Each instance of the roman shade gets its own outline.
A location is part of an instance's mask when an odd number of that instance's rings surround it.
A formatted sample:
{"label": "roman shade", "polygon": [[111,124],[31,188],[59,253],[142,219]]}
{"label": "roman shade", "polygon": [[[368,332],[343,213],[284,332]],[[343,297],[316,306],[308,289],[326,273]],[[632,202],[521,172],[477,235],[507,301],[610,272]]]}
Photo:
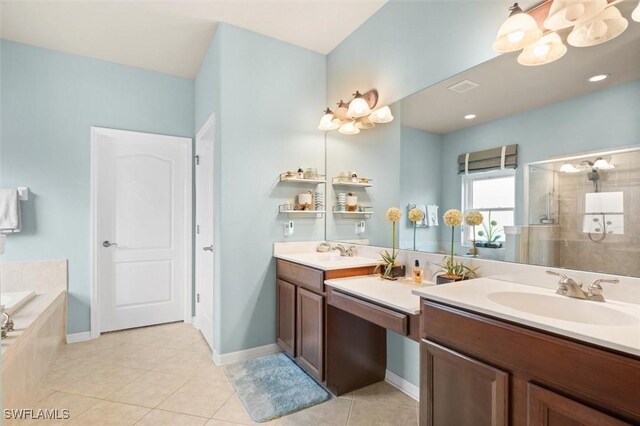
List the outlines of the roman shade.
{"label": "roman shade", "polygon": [[517,166],[517,144],[513,144],[486,150],[461,154],[458,158],[458,173],[461,174],[494,170],[499,170],[509,168],[515,169]]}

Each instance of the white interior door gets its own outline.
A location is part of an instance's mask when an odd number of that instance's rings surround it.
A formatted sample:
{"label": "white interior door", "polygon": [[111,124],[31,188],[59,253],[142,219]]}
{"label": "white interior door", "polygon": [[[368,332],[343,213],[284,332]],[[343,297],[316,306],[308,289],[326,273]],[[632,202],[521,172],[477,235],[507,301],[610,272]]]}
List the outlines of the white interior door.
{"label": "white interior door", "polygon": [[183,320],[190,317],[190,308],[191,268],[191,139],[108,129],[92,128],[92,186],[94,229],[94,279],[99,307],[98,330],[102,332]]}
{"label": "white interior door", "polygon": [[195,257],[196,265],[196,322],[208,344],[213,350],[213,306],[214,264],[214,219],[215,215],[214,206],[214,123],[212,117],[201,129],[196,139],[196,151],[197,159],[195,171],[196,189],[196,252]]}

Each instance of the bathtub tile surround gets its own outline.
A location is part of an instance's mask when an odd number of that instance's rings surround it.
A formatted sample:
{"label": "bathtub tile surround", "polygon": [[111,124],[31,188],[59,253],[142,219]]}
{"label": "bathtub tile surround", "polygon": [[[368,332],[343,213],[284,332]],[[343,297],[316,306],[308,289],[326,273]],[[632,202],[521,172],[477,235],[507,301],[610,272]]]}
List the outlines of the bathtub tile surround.
{"label": "bathtub tile surround", "polygon": [[[211,363],[211,352],[198,330],[183,322],[103,334],[99,338],[86,342],[65,345],[41,386],[42,391],[33,403],[23,407],[69,409],[71,418],[68,424],[89,425],[103,425],[111,422],[126,425],[203,425],[254,424],[233,389],[222,368]],[[288,425],[312,424],[317,425],[350,425],[371,424],[371,409],[379,410],[384,419],[406,419],[406,425],[417,425],[417,403],[384,382],[379,383],[358,391],[266,423]]]}

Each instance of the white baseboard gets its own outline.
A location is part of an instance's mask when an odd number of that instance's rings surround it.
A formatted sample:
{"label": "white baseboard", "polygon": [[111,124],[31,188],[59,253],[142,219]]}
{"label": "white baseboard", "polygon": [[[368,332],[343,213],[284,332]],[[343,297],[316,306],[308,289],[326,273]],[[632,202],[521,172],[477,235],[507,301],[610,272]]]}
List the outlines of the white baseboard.
{"label": "white baseboard", "polygon": [[262,346],[224,354],[218,354],[214,349],[213,354],[213,362],[218,366],[220,366],[240,361],[259,356],[269,355],[281,352],[281,348],[276,343]]}
{"label": "white baseboard", "polygon": [[399,376],[389,370],[386,370],[385,381],[391,385],[415,400],[419,402],[419,387]]}
{"label": "white baseboard", "polygon": [[92,337],[91,332],[81,332],[79,333],[67,334],[66,338],[66,342],[69,344],[87,341],[92,339]]}

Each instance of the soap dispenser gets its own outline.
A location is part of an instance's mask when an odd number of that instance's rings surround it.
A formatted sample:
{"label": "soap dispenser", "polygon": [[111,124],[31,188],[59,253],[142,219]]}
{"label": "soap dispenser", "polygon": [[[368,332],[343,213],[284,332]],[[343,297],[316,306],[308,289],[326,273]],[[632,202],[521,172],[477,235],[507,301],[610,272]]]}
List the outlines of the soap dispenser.
{"label": "soap dispenser", "polygon": [[423,268],[420,267],[419,260],[416,259],[415,262],[413,270],[413,280],[415,284],[421,284],[423,279]]}

